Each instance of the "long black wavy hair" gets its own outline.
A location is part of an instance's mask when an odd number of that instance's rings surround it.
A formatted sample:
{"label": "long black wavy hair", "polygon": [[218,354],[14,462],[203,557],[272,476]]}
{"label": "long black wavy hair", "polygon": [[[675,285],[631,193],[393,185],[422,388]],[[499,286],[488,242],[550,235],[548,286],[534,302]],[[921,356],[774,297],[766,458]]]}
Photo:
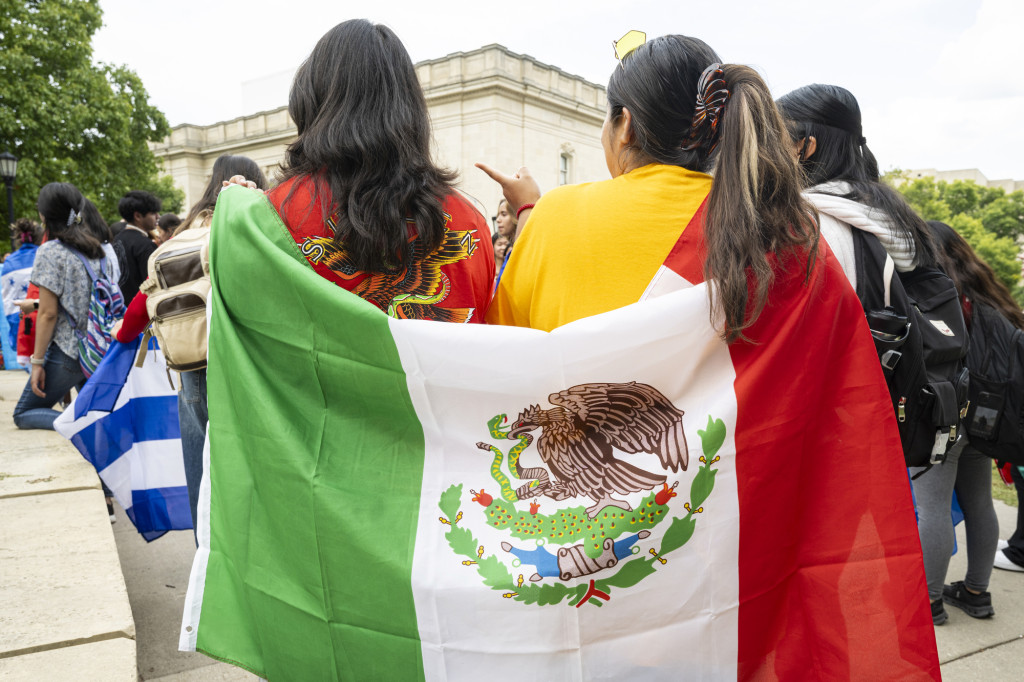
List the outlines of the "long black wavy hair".
{"label": "long black wavy hair", "polygon": [[288,147],[280,180],[309,175],[313,180],[315,196],[322,201],[325,217],[336,215],[335,244],[345,249],[357,268],[371,273],[401,270],[413,257],[408,238],[407,218],[412,220],[428,254],[442,243],[446,231],[442,202],[451,191],[456,173],[437,167],[430,158],[430,124],[425,100],[411,60],[403,44],[389,28],[362,20],[349,20],[334,27],[323,36],[297,72],[289,95],[289,112],[298,129],[298,139]]}
{"label": "long black wavy hair", "polygon": [[983,302],[995,309],[1016,327],[1024,331],[1024,314],[1007,287],[997,277],[991,267],[980,258],[962,236],[947,224],[937,221],[927,221],[927,225],[930,230],[936,245],[939,264],[955,283],[958,291],[972,300]]}
{"label": "long black wavy hair", "polygon": [[909,243],[914,243],[918,264],[935,265],[935,251],[926,224],[897,191],[880,181],[878,164],[863,135],[861,114],[857,100],[848,90],[834,85],[812,84],[800,88],[778,99],[777,105],[785,120],[793,143],[799,144],[812,137],[816,140],[816,150],[806,159],[801,148],[800,163],[809,187],[835,181],[845,181],[851,189],[848,193],[837,195],[873,208],[888,216],[898,234]]}

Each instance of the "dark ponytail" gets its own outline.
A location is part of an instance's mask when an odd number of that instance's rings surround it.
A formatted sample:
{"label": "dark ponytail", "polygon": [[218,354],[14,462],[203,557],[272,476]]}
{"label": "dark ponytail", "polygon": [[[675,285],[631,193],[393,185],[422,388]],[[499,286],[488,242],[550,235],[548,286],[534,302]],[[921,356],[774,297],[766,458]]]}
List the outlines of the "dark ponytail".
{"label": "dark ponytail", "polygon": [[93,259],[97,259],[103,256],[102,244],[86,221],[87,201],[75,186],[69,183],[49,183],[41,189],[37,202],[37,209],[42,216],[50,238],[59,240],[66,245]]}
{"label": "dark ponytail", "polygon": [[[679,166],[696,172],[714,172],[705,225],[706,247],[705,278],[716,283],[711,309],[712,321],[728,342],[746,338],[743,332],[755,322],[766,303],[775,274],[768,254],[798,250],[809,276],[813,267],[819,234],[813,208],[802,198],[800,172],[790,153],[788,133],[763,79],[750,67],[724,64],[719,71],[708,68],[722,60],[703,40],[671,34],[647,42],[625,57],[613,73],[607,89],[610,120],[615,121],[628,108],[632,122],[632,164],[660,163]],[[698,89],[704,106],[697,113]]]}
{"label": "dark ponytail", "polygon": [[[808,278],[813,268],[820,235],[813,208],[802,196],[800,172],[789,150],[789,135],[765,83],[753,68],[740,65],[722,65],[723,76],[730,93],[719,125],[715,179],[709,197],[705,231],[708,252],[705,264],[705,277],[716,282],[724,323],[723,337],[729,342],[745,337],[742,332],[754,323],[765,306],[774,277],[774,269],[768,255],[797,251],[805,261],[805,273]],[[753,289],[753,301],[749,301],[750,285]]]}

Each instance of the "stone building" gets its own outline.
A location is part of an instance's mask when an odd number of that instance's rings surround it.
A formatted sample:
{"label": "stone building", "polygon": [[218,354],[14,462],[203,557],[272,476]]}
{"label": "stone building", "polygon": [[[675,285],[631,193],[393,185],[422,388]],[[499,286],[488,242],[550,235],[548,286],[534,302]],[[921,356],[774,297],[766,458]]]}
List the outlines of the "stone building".
{"label": "stone building", "polygon": [[[460,172],[460,189],[478,200],[480,208],[489,219],[494,215],[502,193],[497,185],[472,165],[479,160],[508,173],[526,165],[545,191],[557,185],[607,179],[608,174],[600,137],[606,106],[604,88],[496,44],[416,64],[415,68],[424,92],[432,122],[435,160]],[[200,198],[216,158],[223,154],[243,154],[255,160],[271,180],[297,130],[284,107],[206,126],[178,125],[164,141],[153,145],[154,152],[176,184],[185,191],[187,207]]]}
{"label": "stone building", "polygon": [[995,188],[1002,188],[1008,193],[1018,190],[1024,190],[1024,181],[1009,179],[990,180],[978,169],[967,169],[944,171],[928,168],[930,169],[915,169],[904,171],[904,175],[907,179],[912,180],[927,177],[933,178],[937,181],[952,182],[957,180],[972,181],[981,186]]}

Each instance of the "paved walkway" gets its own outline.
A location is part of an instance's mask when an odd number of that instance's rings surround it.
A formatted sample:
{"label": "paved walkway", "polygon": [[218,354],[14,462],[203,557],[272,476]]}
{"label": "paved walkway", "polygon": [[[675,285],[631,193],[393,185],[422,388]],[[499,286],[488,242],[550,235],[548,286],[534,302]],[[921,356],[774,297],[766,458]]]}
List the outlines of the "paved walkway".
{"label": "paved walkway", "polygon": [[[0,372],[0,652],[0,680],[156,680],[172,682],[256,680],[251,674],[200,655],[177,652],[178,631],[194,546],[191,532],[172,532],[150,544],[144,542],[118,508],[118,522],[109,524],[96,474],[67,442],[52,432],[15,430],[10,416],[27,376],[23,372]],[[956,608],[948,608],[949,622],[935,630],[943,676],[949,682],[1020,680],[1024,649],[1024,574],[994,570],[990,589],[997,615],[989,620],[974,620]],[[1003,537],[1007,537],[1015,525],[1016,509],[995,502]],[[963,549],[952,559],[949,581],[962,578],[966,562]],[[957,540],[964,547],[962,525]]]}
{"label": "paved walkway", "polygon": [[19,431],[14,427],[11,414],[28,376],[23,372],[0,371],[0,610],[0,680],[136,680],[135,626],[98,477],[92,467],[71,448],[68,442],[53,432]]}
{"label": "paved walkway", "polygon": [[116,513],[118,519],[113,528],[121,566],[131,603],[136,629],[139,680],[165,682],[190,682],[204,680],[254,682],[258,679],[243,669],[219,662],[202,654],[181,652],[177,648],[180,625],[195,546],[192,531],[173,531],[150,543],[146,543],[118,506]]}

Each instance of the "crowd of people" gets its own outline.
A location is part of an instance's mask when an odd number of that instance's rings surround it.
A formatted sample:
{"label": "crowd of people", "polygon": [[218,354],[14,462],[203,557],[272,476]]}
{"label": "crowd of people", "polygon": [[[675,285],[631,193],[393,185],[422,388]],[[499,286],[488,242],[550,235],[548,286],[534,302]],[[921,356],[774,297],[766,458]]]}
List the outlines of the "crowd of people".
{"label": "crowd of people", "polygon": [[[128,192],[118,206],[123,225],[115,234],[88,199],[68,182],[43,186],[37,203],[42,229],[25,220],[15,224],[23,249],[35,250],[30,291],[17,301],[23,314],[18,345],[31,338],[30,375],[13,415],[19,429],[50,429],[70,391],[85,384],[89,370],[80,359],[95,289],[114,282],[109,310],[124,321],[109,331],[119,342],[133,340],[150,325],[146,290],[150,257],[160,244],[194,228],[210,228],[221,188],[235,182],[264,193],[310,267],[330,283],[361,297],[394,317],[518,326],[547,330],[640,301],[687,226],[702,222],[701,271],[708,281],[712,321],[728,345],[757,347],[756,324],[769,302],[785,301],[780,285],[795,267],[805,285],[833,289],[854,298],[858,272],[852,236],[857,229],[878,239],[900,273],[926,265],[943,269],[956,284],[968,329],[978,305],[989,306],[1024,331],[1024,314],[990,269],[948,225],[923,221],[899,195],[879,179],[878,164],[863,135],[860,109],[852,93],[835,85],[807,85],[775,100],[761,76],[749,67],[725,63],[710,46],[696,38],[673,35],[647,40],[622,55],[607,85],[608,110],[601,138],[611,179],[543,192],[525,167],[511,174],[479,164],[505,194],[496,210],[495,230],[456,188],[456,175],[432,161],[427,107],[406,50],[389,28],[352,20],[328,31],[296,74],[288,105],[298,131],[274,184],[246,157],[226,156],[217,159],[204,194],[184,218],[161,213],[160,199],[144,191]],[[993,567],[1024,573],[1024,516],[1007,542],[1000,541],[991,492],[991,462],[962,433],[938,465],[912,472],[924,566],[934,625],[946,622],[945,602],[979,619],[995,614],[988,586]],[[179,419],[191,511],[196,520],[207,422],[206,367],[180,374]],[[954,539],[950,511],[954,490],[966,522],[968,567],[965,579],[946,584]],[[439,263],[440,278],[429,282],[410,275],[426,262]],[[398,293],[434,296],[428,305],[393,304]],[[849,282],[811,276],[828,270],[833,257]],[[469,250],[452,239],[455,232],[478,235],[478,247]],[[1011,470],[1024,511],[1024,481],[1018,468]]]}

